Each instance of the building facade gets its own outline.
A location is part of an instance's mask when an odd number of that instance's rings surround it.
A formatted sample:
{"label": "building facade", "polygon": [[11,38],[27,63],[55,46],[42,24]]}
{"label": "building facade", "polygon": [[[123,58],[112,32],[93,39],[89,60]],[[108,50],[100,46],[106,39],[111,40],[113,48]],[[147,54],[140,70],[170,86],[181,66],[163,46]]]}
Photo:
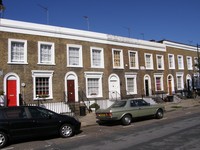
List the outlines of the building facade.
{"label": "building facade", "polygon": [[156,94],[172,95],[185,89],[192,90],[192,78],[198,71],[194,64],[197,63],[197,47],[169,41],[165,41],[155,42],[116,36],[88,31],[78,30],[54,26],[23,22],[5,19],[0,19],[0,88],[4,93],[7,106],[21,105],[22,101],[27,103],[31,103],[45,99],[46,102],[50,102],[62,101],[70,103],[78,103],[81,101],[97,102],[102,107],[107,107],[111,101],[123,98],[138,97],[150,97]]}

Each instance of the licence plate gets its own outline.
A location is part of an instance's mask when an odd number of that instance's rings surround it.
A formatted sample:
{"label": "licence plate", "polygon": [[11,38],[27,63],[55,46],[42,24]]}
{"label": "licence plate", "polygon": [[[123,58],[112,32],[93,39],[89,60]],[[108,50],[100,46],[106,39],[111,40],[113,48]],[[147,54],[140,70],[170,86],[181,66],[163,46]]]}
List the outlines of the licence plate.
{"label": "licence plate", "polygon": [[107,116],[104,114],[98,114],[98,116],[103,117]]}

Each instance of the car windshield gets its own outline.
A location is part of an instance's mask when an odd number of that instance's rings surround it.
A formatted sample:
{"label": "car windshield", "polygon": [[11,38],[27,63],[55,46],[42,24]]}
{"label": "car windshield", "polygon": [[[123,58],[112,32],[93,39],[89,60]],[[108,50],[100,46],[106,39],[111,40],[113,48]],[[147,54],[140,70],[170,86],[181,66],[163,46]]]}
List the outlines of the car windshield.
{"label": "car windshield", "polygon": [[126,105],[126,101],[116,101],[112,106],[112,108],[124,107]]}

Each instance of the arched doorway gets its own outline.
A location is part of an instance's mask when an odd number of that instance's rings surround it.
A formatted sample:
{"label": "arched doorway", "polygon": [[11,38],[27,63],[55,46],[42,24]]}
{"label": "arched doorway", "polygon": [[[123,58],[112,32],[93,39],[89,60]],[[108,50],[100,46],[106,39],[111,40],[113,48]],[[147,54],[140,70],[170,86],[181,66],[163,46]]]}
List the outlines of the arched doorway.
{"label": "arched doorway", "polygon": [[149,75],[145,75],[144,78],[144,94],[145,96],[149,96],[152,95],[151,86],[151,79]]}
{"label": "arched doorway", "polygon": [[186,87],[188,92],[191,92],[192,88],[192,79],[191,75],[188,74],[186,77]]}
{"label": "arched doorway", "polygon": [[167,80],[168,89],[168,93],[169,95],[173,95],[174,91],[174,80],[172,75],[168,75]]}
{"label": "arched doorway", "polygon": [[120,81],[119,77],[115,74],[111,74],[109,77],[108,81],[109,85],[109,99],[112,100],[116,100],[121,98],[120,87]]}
{"label": "arched doorway", "polygon": [[70,103],[73,103],[78,102],[78,80],[77,76],[74,72],[70,72],[66,74],[65,79],[65,93],[66,101]]}
{"label": "arched doorway", "polygon": [[10,73],[6,75],[5,75],[4,79],[4,83],[5,87],[4,88],[6,99],[7,106],[18,106],[19,104],[19,99],[20,83],[18,75],[14,73]]}

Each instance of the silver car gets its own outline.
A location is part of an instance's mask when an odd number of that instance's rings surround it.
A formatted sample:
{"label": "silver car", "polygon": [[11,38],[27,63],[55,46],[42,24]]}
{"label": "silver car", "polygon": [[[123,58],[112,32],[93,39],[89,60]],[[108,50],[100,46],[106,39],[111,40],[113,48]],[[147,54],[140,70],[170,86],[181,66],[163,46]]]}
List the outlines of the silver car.
{"label": "silver car", "polygon": [[154,116],[159,119],[163,118],[165,109],[163,105],[157,105],[159,104],[151,105],[144,100],[142,99],[129,99],[127,100],[123,100],[117,101],[107,109],[100,109],[96,111],[96,118],[101,121],[109,121],[120,120],[123,125],[127,125],[131,124],[133,118],[148,116]]}

